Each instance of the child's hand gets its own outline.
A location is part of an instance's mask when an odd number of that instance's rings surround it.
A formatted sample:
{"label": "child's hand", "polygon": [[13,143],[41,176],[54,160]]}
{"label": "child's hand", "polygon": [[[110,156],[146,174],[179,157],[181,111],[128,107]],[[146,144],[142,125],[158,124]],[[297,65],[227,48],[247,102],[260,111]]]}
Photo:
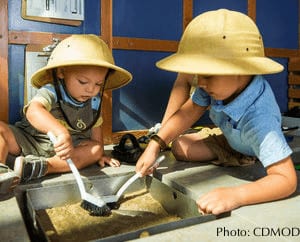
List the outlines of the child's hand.
{"label": "child's hand", "polygon": [[61,133],[56,137],[56,141],[54,144],[54,149],[56,153],[57,156],[64,160],[71,158],[72,154],[73,154],[74,148],[72,142],[71,136],[67,133]]}
{"label": "child's hand", "polygon": [[143,153],[137,162],[135,170],[143,176],[147,175],[152,174],[155,168],[151,168],[151,166],[155,164],[155,160],[158,156],[160,151],[159,148],[158,144],[154,142],[148,144],[147,148]]}
{"label": "child's hand", "polygon": [[104,155],[105,156],[102,156],[100,160],[99,159],[98,164],[102,167],[106,166],[104,165],[107,164],[112,167],[118,167],[120,166],[120,162],[119,161],[115,159]]}
{"label": "child's hand", "polygon": [[239,201],[239,195],[237,191],[233,188],[217,188],[200,197],[197,202],[199,212],[201,213],[208,214],[213,213],[211,214],[217,215],[225,212],[230,211],[240,206]]}

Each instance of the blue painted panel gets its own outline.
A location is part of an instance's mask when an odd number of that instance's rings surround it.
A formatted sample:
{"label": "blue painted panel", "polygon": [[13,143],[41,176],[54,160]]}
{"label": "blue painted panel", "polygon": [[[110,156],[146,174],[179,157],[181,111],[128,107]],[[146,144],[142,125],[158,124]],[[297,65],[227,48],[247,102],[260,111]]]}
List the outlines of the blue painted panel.
{"label": "blue painted panel", "polygon": [[[157,68],[155,64],[157,61],[167,56],[172,53],[147,52],[143,51],[123,51],[119,50],[114,52],[116,63],[129,71],[133,74],[133,81],[120,89],[113,91],[113,131],[148,129],[161,121],[165,111],[172,86],[176,77],[177,73],[165,71]],[[207,114],[197,123],[198,125],[211,123]]]}
{"label": "blue painted panel", "polygon": [[[176,74],[158,69],[154,63],[172,53],[119,50],[113,50],[116,63],[132,72],[134,79],[129,85],[113,92],[113,131],[141,129],[148,129],[156,123],[161,121]],[[117,36],[179,40],[182,32],[182,0],[155,0],[151,1],[127,0],[115,0],[113,5],[114,17],[113,21],[114,35]],[[297,48],[298,38],[298,0],[277,1],[259,0],[257,4],[257,21],[262,33],[267,47],[288,48]],[[9,0],[9,30],[44,31],[63,33],[89,33],[100,34],[100,0],[86,0],[86,20],[80,27],[74,27],[23,20],[20,16],[20,0]],[[25,46],[17,45],[9,45],[9,98],[10,106],[9,117],[11,123],[17,121],[23,104],[24,56]],[[246,13],[248,0],[210,0],[208,1],[194,1],[194,12],[195,16],[205,11],[222,8],[226,8]],[[282,112],[287,111],[287,69],[282,73],[266,76],[271,85]],[[287,59],[283,58],[277,60],[287,67]],[[206,116],[198,124],[210,122]],[[283,13],[282,17],[277,17],[278,12]]]}
{"label": "blue painted panel", "polygon": [[272,1],[272,3],[268,0],[261,0],[257,2],[257,17],[256,15],[257,24],[260,30],[263,37],[265,47],[280,48],[285,48],[298,49],[298,33],[299,11],[298,13],[299,5],[299,0],[288,0],[290,1],[282,0]]}
{"label": "blue painted panel", "polygon": [[97,0],[85,0],[85,20],[83,24],[83,33],[88,34],[93,34],[100,35],[101,31],[100,21],[100,17],[101,1]]}
{"label": "blue painted panel", "polygon": [[154,0],[148,1],[132,0],[128,1],[122,0],[115,0],[113,6],[113,35],[115,36],[160,39],[177,40],[181,37],[182,29],[182,0]]}
{"label": "blue painted panel", "polygon": [[224,8],[241,12],[246,13],[247,13],[248,0],[225,0],[221,1],[219,0],[197,1],[195,0],[194,3],[194,16],[196,16],[200,14],[201,13],[208,11],[220,9],[220,8]]}
{"label": "blue painted panel", "polygon": [[269,75],[265,75],[266,78],[269,82],[275,95],[277,101],[280,108],[281,112],[286,112],[288,109],[288,83],[287,85],[288,75],[287,71],[288,60],[285,58],[274,58],[272,59],[280,63],[284,66],[285,70],[286,71],[281,72],[281,73]]}
{"label": "blue painted panel", "polygon": [[9,123],[13,123],[20,119],[20,112],[22,111],[24,96],[24,49],[25,47],[21,45],[13,45],[9,47],[9,57],[8,61],[9,69]]}
{"label": "blue painted panel", "polygon": [[123,67],[132,73],[134,78],[133,78],[132,82],[118,90],[113,91],[113,131],[132,129],[143,129],[152,127],[155,123],[160,122],[164,113],[172,86],[176,76],[176,73],[167,72],[159,69],[155,66],[155,62],[160,59],[166,57],[166,53],[138,51],[127,51],[119,50],[114,52],[114,56],[117,64]]}

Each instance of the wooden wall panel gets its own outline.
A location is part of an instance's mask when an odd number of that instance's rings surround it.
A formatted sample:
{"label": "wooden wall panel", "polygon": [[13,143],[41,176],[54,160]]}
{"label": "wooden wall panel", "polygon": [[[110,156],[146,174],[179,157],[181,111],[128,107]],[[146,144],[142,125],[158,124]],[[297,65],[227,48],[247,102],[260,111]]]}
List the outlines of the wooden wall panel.
{"label": "wooden wall panel", "polygon": [[193,0],[183,0],[183,31],[189,23],[193,18]]}
{"label": "wooden wall panel", "polygon": [[256,0],[248,0],[248,16],[252,18],[255,23],[256,21]]}
{"label": "wooden wall panel", "polygon": [[[110,49],[112,49],[112,10],[113,12],[112,3],[113,5],[112,0],[101,0],[101,14],[100,18],[101,28],[101,35],[102,39],[106,42]],[[103,132],[104,144],[108,144],[112,143],[112,92],[111,90],[109,91],[105,91],[103,98],[102,108],[103,126]]]}
{"label": "wooden wall panel", "polygon": [[290,109],[296,106],[300,106],[300,57],[295,57],[297,58],[290,58],[288,68],[289,72],[288,81],[289,87],[288,92],[288,96],[289,100],[288,105],[289,109]]}
{"label": "wooden wall panel", "polygon": [[0,99],[0,120],[7,122],[8,120],[8,114],[9,106],[8,102],[9,98],[8,79],[8,0],[1,0],[0,3],[0,94],[1,92]]}
{"label": "wooden wall panel", "polygon": [[[33,44],[39,45],[40,44],[51,44],[53,38],[63,39],[70,35],[66,34],[39,32],[16,31],[12,30],[8,31],[8,0],[0,0],[0,7],[0,73],[1,77],[0,88],[1,93],[0,98],[1,107],[0,114],[0,120],[8,121],[8,65],[8,44],[18,44],[22,45]],[[176,52],[178,45],[178,41],[152,39],[132,38],[113,36],[112,26],[113,12],[113,0],[101,0],[101,16],[99,16],[101,24],[101,37],[108,45],[112,49],[136,50],[153,51],[157,51]],[[105,92],[105,96],[103,110],[105,144],[116,142],[123,132],[112,133],[112,92]],[[300,56],[299,49],[266,48],[265,52],[267,56],[271,57],[288,58]],[[193,18],[193,4],[194,0],[182,0],[183,11],[182,14],[183,15],[182,24],[184,29]],[[256,18],[256,0],[248,0],[248,14],[255,22]],[[132,131],[142,135],[145,131]]]}

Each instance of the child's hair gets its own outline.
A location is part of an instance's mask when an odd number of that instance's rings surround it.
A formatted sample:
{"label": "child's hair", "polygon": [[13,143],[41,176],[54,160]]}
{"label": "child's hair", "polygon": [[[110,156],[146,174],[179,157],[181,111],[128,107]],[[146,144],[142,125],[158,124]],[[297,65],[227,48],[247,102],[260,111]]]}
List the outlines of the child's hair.
{"label": "child's hair", "polygon": [[124,69],[115,65],[111,51],[108,47],[105,42],[95,35],[88,35],[83,34],[79,35],[73,35],[61,41],[54,49],[49,58],[47,65],[34,73],[31,78],[32,85],[38,88],[48,83],[52,83],[53,81],[52,73],[53,69],[63,66],[83,65],[107,67],[110,71],[106,81],[105,89],[114,89],[125,85],[132,80],[132,75]]}
{"label": "child's hair", "polygon": [[177,52],[169,57],[163,59],[156,63],[159,68],[171,71],[185,73],[207,75],[249,75],[277,73],[283,70],[283,66],[269,58],[265,57],[263,41],[260,33],[256,25],[251,18],[244,14],[239,12],[222,9],[213,11],[209,11],[202,14],[193,19],[188,25],[181,38]]}

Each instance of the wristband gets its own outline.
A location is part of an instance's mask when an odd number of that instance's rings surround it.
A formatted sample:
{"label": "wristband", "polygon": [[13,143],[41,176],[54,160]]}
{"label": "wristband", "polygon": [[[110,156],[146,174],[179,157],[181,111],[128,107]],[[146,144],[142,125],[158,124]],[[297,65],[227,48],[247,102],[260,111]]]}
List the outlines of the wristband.
{"label": "wristband", "polygon": [[155,134],[151,136],[150,139],[153,140],[159,144],[161,152],[162,151],[163,151],[167,149],[167,145],[164,140],[159,137],[159,136]]}

